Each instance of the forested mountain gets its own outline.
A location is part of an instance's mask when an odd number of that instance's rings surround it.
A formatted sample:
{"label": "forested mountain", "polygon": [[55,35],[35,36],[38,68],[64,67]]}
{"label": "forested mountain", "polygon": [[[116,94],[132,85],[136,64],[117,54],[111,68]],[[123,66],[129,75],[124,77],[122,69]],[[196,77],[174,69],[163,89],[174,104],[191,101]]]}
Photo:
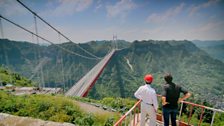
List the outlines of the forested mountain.
{"label": "forested mountain", "polygon": [[212,99],[218,101],[215,103],[222,102],[224,92],[223,88],[224,81],[223,77],[224,73],[224,65],[220,60],[216,60],[211,57],[205,52],[196,47],[194,44],[188,41],[155,41],[151,40],[149,41],[136,41],[131,44],[130,48],[125,49],[117,52],[104,72],[101,77],[97,82],[94,88],[90,93],[90,96],[95,97],[103,97],[109,95],[113,96],[132,97],[134,92],[139,86],[143,84],[143,76],[147,73],[151,73],[155,76],[154,86],[159,94],[161,91],[161,87],[164,82],[163,77],[164,73],[169,72],[173,74],[174,78],[174,82],[178,83],[191,91],[194,95],[194,99],[205,99],[210,100]]}
{"label": "forested mountain", "polygon": [[224,61],[224,40],[214,41],[202,41],[196,40],[192,42],[194,43],[194,44],[200,48],[205,51],[210,55],[216,59],[221,60],[223,63]]}
{"label": "forested mountain", "polygon": [[[99,79],[89,93],[89,97],[97,99],[100,99],[107,96],[118,97],[133,97],[133,94],[138,87],[144,83],[143,78],[146,73],[152,73],[155,79],[153,85],[157,92],[161,94],[161,87],[164,82],[163,77],[164,73],[169,72],[173,74],[175,82],[190,90],[194,95],[194,99],[217,101],[215,105],[220,105],[222,101],[224,92],[224,63],[215,59],[189,41],[159,41],[150,40],[146,41],[135,41],[131,43],[123,41],[118,41],[118,48],[124,48],[116,52],[102,74]],[[45,84],[47,86],[61,86],[65,83],[67,89],[73,85],[77,81],[100,60],[95,60],[85,59],[75,55],[65,52],[54,45],[46,46],[41,46],[25,42],[15,42],[5,39],[0,41],[0,64],[3,64],[29,78],[34,75],[33,80],[38,80],[39,75],[38,60],[42,61]],[[60,46],[86,56],[91,57],[90,55],[81,50],[78,46],[84,48],[98,57],[104,57],[112,48],[114,44],[110,41],[94,41],[81,44],[68,43],[58,44]]]}

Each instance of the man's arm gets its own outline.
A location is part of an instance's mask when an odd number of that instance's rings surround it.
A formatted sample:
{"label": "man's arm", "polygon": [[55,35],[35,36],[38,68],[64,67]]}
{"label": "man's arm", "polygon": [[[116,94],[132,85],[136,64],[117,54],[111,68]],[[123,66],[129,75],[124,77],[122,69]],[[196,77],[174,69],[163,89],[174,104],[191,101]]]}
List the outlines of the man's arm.
{"label": "man's arm", "polygon": [[142,91],[140,90],[142,90],[140,86],[139,88],[134,94],[134,95],[136,98],[141,100],[142,99],[141,94]]}
{"label": "man's arm", "polygon": [[181,98],[179,98],[178,103],[182,102],[183,101],[191,96],[191,94],[189,92],[187,93]]}
{"label": "man's arm", "polygon": [[158,108],[158,102],[156,93],[154,94],[152,100],[153,98],[153,106],[156,112],[157,112]]}
{"label": "man's arm", "polygon": [[170,104],[167,102],[166,101],[167,90],[165,86],[163,86],[162,95],[162,104],[163,106],[167,104]]}
{"label": "man's arm", "polygon": [[167,104],[168,104],[170,103],[166,102],[166,97],[162,96],[162,104],[163,106]]}

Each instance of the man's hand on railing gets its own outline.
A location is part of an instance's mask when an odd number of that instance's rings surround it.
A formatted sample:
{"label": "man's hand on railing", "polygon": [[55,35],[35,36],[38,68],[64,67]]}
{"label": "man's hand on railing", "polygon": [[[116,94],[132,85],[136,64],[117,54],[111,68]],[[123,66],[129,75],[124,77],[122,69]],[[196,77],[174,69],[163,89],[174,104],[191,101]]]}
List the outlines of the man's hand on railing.
{"label": "man's hand on railing", "polygon": [[180,98],[178,99],[178,103],[180,103],[184,101],[182,100],[184,99]]}
{"label": "man's hand on railing", "polygon": [[183,97],[178,99],[178,103],[184,102],[183,101],[191,96],[192,95],[188,92],[189,93],[186,93]]}
{"label": "man's hand on railing", "polygon": [[163,106],[167,104],[169,104],[169,102],[162,102],[162,104]]}

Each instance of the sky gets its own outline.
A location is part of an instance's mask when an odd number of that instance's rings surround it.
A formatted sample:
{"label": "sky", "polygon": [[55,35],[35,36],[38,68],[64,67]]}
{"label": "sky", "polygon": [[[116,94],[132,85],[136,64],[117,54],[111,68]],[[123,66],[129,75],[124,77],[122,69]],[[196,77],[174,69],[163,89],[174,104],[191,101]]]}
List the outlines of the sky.
{"label": "sky", "polygon": [[[132,42],[136,40],[151,40],[149,39],[158,40],[224,40],[224,0],[19,0],[23,3],[75,43],[80,43],[98,40],[112,40],[114,35],[116,35],[118,39],[124,40]],[[26,9],[15,0],[0,0],[0,14],[4,17],[20,25],[33,32],[35,32],[34,16]],[[1,38],[5,38],[13,40],[35,42],[37,41],[35,37],[28,33],[2,19],[1,20],[1,29],[3,30],[3,34],[1,34]],[[67,42],[68,41],[37,18],[37,30],[39,35],[52,42],[57,43]],[[40,42],[44,42],[43,40],[39,40]]]}

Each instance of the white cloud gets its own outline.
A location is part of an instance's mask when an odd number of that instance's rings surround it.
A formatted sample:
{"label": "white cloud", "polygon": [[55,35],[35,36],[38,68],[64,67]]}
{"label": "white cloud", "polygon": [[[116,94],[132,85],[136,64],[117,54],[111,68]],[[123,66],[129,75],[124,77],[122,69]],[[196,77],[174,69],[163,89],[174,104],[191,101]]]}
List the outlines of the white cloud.
{"label": "white cloud", "polygon": [[181,3],[179,6],[171,8],[168,10],[164,12],[166,13],[159,13],[161,14],[155,13],[151,14],[147,19],[147,22],[152,23],[160,23],[168,21],[172,18],[179,14],[180,13],[181,13],[185,5],[184,3]]}
{"label": "white cloud", "polygon": [[132,3],[132,0],[122,0],[118,2],[114,5],[110,5],[106,6],[107,12],[107,16],[110,17],[117,17],[122,16],[120,17],[124,18],[128,12],[136,7],[136,5],[133,1]]}
{"label": "white cloud", "polygon": [[98,0],[96,3],[95,11],[103,7],[102,1],[100,0]]}
{"label": "white cloud", "polygon": [[208,0],[210,1],[197,5],[195,5],[190,8],[190,12],[189,15],[192,16],[196,13],[201,9],[203,9],[211,6],[219,2],[221,0]]}
{"label": "white cloud", "polygon": [[213,39],[224,39],[223,37],[224,35],[223,31],[224,27],[224,21],[210,21],[212,22],[208,22],[204,23],[197,27],[193,28],[189,30],[189,33],[191,33],[191,37],[197,39],[205,40],[206,39],[210,40]]}
{"label": "white cloud", "polygon": [[28,13],[28,11],[22,7],[19,3],[14,0],[0,0],[0,11],[3,16],[12,16],[19,15],[23,15]]}
{"label": "white cloud", "polygon": [[142,38],[150,39],[163,40],[173,40],[171,39],[178,40],[185,40],[183,39],[192,40],[196,40],[194,39],[203,40],[220,40],[224,39],[223,28],[224,30],[224,21],[210,21],[201,24],[197,26],[194,26],[187,24],[178,23],[174,25],[161,25],[153,29],[142,29],[142,34],[141,32]]}
{"label": "white cloud", "polygon": [[[91,0],[59,0],[58,3],[59,4],[55,9],[51,10],[50,10],[43,12],[42,13],[46,15],[47,13],[47,15],[50,14],[56,16],[63,16],[72,15],[77,12],[80,12],[85,10],[89,7],[90,7],[93,1]],[[55,4],[54,6],[56,6]]]}
{"label": "white cloud", "polygon": [[102,4],[98,4],[96,7],[96,10],[100,9],[102,6]]}

